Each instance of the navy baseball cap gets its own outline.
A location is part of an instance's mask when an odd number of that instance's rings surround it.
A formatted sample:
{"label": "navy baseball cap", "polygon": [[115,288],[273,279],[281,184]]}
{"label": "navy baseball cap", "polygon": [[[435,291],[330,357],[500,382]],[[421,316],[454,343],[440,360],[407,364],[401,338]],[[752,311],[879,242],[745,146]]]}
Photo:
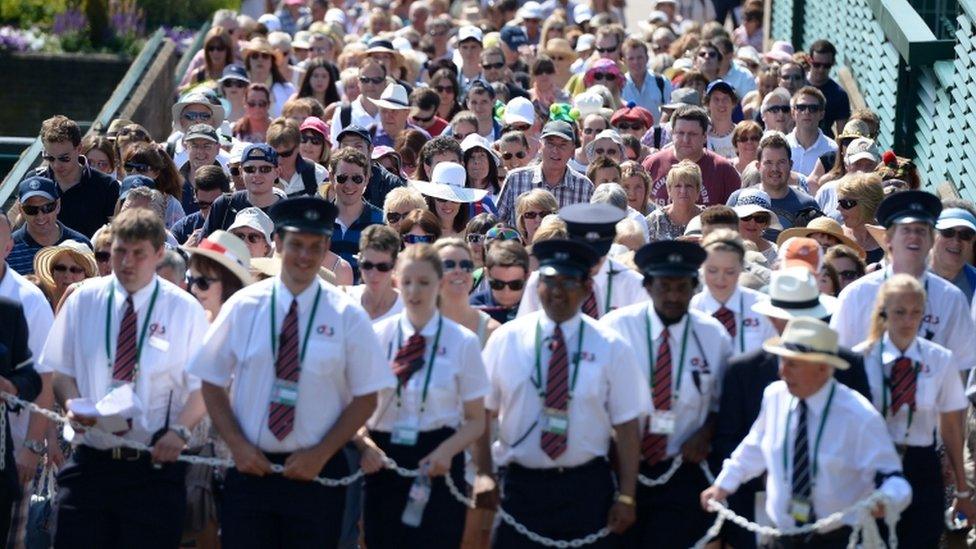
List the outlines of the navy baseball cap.
{"label": "navy baseball cap", "polygon": [[526,45],[529,43],[528,37],[525,31],[520,27],[516,26],[504,26],[500,32],[500,38],[506,45],[509,49],[516,50],[521,46]]}
{"label": "navy baseball cap", "polygon": [[705,92],[705,98],[710,97],[713,91],[721,91],[731,96],[737,100],[738,96],[733,86],[720,78],[709,83]]}
{"label": "navy baseball cap", "polygon": [[241,164],[251,161],[262,161],[270,163],[276,166],[278,165],[278,153],[270,145],[263,143],[255,143],[247,146],[242,153]]}
{"label": "navy baseball cap", "polygon": [[126,177],[122,180],[120,187],[120,199],[125,199],[128,193],[133,189],[137,187],[147,187],[155,189],[156,187],[156,181],[145,175],[134,174]]}
{"label": "navy baseball cap", "polygon": [[219,82],[222,83],[228,80],[238,80],[247,83],[251,83],[245,69],[239,65],[227,65],[223,70]]}
{"label": "navy baseball cap", "polygon": [[49,200],[53,201],[58,199],[60,195],[59,189],[56,183],[51,179],[41,176],[33,176],[23,180],[18,187],[19,201],[24,202],[33,196],[41,196]]}
{"label": "navy baseball cap", "polygon": [[366,145],[372,147],[372,136],[368,130],[358,125],[350,125],[343,129],[337,134],[336,141],[340,142],[345,135],[353,134],[363,139],[368,144]]}

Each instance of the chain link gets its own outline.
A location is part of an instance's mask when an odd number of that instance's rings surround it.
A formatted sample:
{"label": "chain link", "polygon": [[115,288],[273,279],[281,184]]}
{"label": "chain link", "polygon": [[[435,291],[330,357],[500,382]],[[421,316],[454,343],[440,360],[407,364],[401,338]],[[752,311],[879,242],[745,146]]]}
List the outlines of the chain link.
{"label": "chain link", "polygon": [[[669,469],[659,477],[652,479],[642,474],[638,474],[638,481],[644,486],[653,488],[668,483],[683,463],[683,459],[680,454],[673,458],[672,463]],[[709,484],[713,483],[715,479],[708,466],[705,459],[698,464]]]}

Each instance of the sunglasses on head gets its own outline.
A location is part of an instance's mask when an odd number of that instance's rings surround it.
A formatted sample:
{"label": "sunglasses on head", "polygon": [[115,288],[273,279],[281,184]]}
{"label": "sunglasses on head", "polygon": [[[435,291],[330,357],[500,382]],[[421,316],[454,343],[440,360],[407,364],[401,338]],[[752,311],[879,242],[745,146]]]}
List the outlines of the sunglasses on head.
{"label": "sunglasses on head", "polygon": [[947,228],[945,229],[940,229],[939,232],[942,237],[948,239],[952,239],[958,237],[961,242],[971,242],[976,236],[976,232],[968,229]]}
{"label": "sunglasses on head", "polygon": [[95,251],[94,255],[96,262],[103,263],[109,262],[111,258],[111,252],[103,251]]}
{"label": "sunglasses on head", "polygon": [[394,264],[391,262],[378,262],[376,263],[368,261],[361,261],[359,264],[360,269],[363,271],[367,271],[375,269],[380,272],[389,272],[394,268]]}
{"label": "sunglasses on head", "polygon": [[320,135],[303,134],[301,137],[301,143],[305,144],[306,143],[310,143],[313,145],[320,145],[324,144],[324,140]]}
{"label": "sunglasses on head", "polygon": [[538,218],[540,219],[546,217],[544,216],[549,215],[555,212],[550,211],[527,211],[522,214],[522,219],[534,220]]}
{"label": "sunglasses on head", "polygon": [[790,112],[790,107],[785,105],[777,105],[773,106],[770,106],[765,109],[765,112],[774,113],[779,113],[784,114]]}
{"label": "sunglasses on head", "polygon": [[378,84],[382,83],[385,79],[385,77],[374,77],[360,76],[358,79],[361,84]]}
{"label": "sunglasses on head", "polygon": [[407,234],[403,236],[403,241],[408,244],[428,243],[432,243],[434,240],[433,236],[429,235],[423,235]]}
{"label": "sunglasses on head", "polygon": [[501,63],[494,63],[482,64],[482,68],[486,70],[490,70],[499,69],[503,68],[505,66],[503,62],[499,62]]}
{"label": "sunglasses on head", "polygon": [[245,174],[253,174],[259,172],[262,174],[268,174],[272,172],[275,166],[266,165],[258,166],[249,165],[251,166],[244,166],[241,168]]}
{"label": "sunglasses on head", "polygon": [[265,108],[269,106],[269,102],[264,100],[260,100],[256,101],[246,101],[246,105],[253,108]]}
{"label": "sunglasses on head", "polygon": [[153,168],[147,164],[143,163],[130,162],[126,162],[123,167],[126,172],[136,172],[140,174],[144,174],[148,172]]}
{"label": "sunglasses on head", "polygon": [[502,155],[503,160],[510,160],[514,157],[519,159],[523,159],[527,156],[525,151],[518,151],[514,153],[510,152],[503,152]]}
{"label": "sunglasses on head", "polygon": [[489,280],[489,285],[492,290],[501,291],[507,287],[513,291],[520,291],[524,288],[525,282],[521,279],[506,281],[495,279]]}
{"label": "sunglasses on head", "polygon": [[341,185],[346,183],[347,181],[351,180],[352,183],[356,185],[362,184],[364,180],[364,176],[357,174],[355,175],[339,174],[335,176],[336,182]]}
{"label": "sunglasses on head", "polygon": [[28,216],[35,216],[41,213],[48,214],[54,212],[57,207],[57,201],[54,201],[38,206],[23,204],[21,208],[24,214]]}
{"label": "sunglasses on head", "polygon": [[796,104],[795,109],[799,112],[808,112],[812,113],[819,112],[821,109],[820,105],[816,104]]}
{"label": "sunglasses on head", "polygon": [[465,272],[469,273],[473,271],[475,267],[473,261],[469,260],[463,260],[457,261],[449,259],[441,261],[445,271],[451,271],[457,268]]}
{"label": "sunglasses on head", "polygon": [[56,264],[51,267],[52,271],[61,273],[68,272],[72,274],[82,274],[86,272],[83,268],[76,266],[69,266],[62,264]]}
{"label": "sunglasses on head", "polygon": [[485,240],[520,240],[520,234],[515,229],[507,228],[500,228],[496,227],[488,230],[485,235]]}
{"label": "sunglasses on head", "polygon": [[613,73],[606,72],[595,72],[593,75],[593,79],[597,81],[613,81],[617,79]]}
{"label": "sunglasses on head", "polygon": [[767,213],[756,213],[739,219],[744,222],[751,220],[759,224],[768,224],[771,220],[771,216]]}
{"label": "sunglasses on head", "polygon": [[209,121],[212,117],[212,112],[186,112],[182,114],[182,119],[189,121]]}
{"label": "sunglasses on head", "polygon": [[838,206],[844,209],[849,209],[853,208],[858,205],[858,201],[853,199],[838,199]]}
{"label": "sunglasses on head", "polygon": [[267,241],[264,235],[256,233],[234,232],[232,230],[232,234],[242,240],[251,244],[266,243]]}
{"label": "sunglasses on head", "polygon": [[197,287],[202,291],[208,291],[211,285],[221,281],[217,278],[207,277],[202,276],[200,277],[194,277],[188,274],[186,278],[188,288]]}

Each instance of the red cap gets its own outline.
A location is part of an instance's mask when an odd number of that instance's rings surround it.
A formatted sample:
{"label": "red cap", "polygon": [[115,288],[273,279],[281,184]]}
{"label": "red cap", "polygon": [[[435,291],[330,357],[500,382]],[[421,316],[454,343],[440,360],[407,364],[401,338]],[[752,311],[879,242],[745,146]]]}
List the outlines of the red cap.
{"label": "red cap", "polygon": [[626,107],[622,107],[613,114],[611,118],[611,125],[616,126],[621,122],[628,121],[632,121],[644,123],[647,128],[651,128],[654,123],[653,115],[646,109],[640,106],[636,106],[633,102],[629,102]]}
{"label": "red cap", "polygon": [[320,133],[324,138],[328,138],[328,130],[326,125],[319,117],[310,116],[304,120],[300,127],[300,131],[311,130]]}

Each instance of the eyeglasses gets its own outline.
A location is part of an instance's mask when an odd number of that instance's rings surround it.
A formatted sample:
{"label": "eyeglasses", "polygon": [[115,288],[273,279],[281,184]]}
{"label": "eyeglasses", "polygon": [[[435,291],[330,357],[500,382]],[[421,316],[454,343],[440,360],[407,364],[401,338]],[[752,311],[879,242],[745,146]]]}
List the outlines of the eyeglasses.
{"label": "eyeglasses", "polygon": [[268,174],[272,172],[275,166],[266,165],[258,166],[249,165],[251,166],[244,166],[241,168],[245,174],[253,174],[259,172],[262,174]]}
{"label": "eyeglasses", "polygon": [[739,219],[743,222],[752,221],[758,224],[766,224],[770,223],[771,219],[770,214],[766,213],[758,213],[743,217]]}
{"label": "eyeglasses", "polygon": [[403,241],[408,244],[428,243],[432,243],[434,241],[434,237],[431,235],[423,235],[407,234],[403,236]]}
{"label": "eyeglasses", "polygon": [[185,120],[193,122],[200,121],[209,121],[213,116],[211,112],[184,112],[181,117]]}
{"label": "eyeglasses", "polygon": [[218,278],[204,277],[195,277],[187,275],[186,279],[188,288],[192,288],[194,286],[198,287],[202,291],[208,291],[211,284],[215,284],[220,281]]}
{"label": "eyeglasses", "polygon": [[246,104],[248,107],[257,108],[266,108],[269,106],[269,102],[264,100],[260,100],[258,101],[247,101]]}
{"label": "eyeglasses", "polygon": [[347,181],[351,180],[353,184],[358,185],[362,184],[364,181],[364,177],[361,175],[356,174],[356,175],[339,174],[335,176],[336,182],[341,185],[346,183]]}
{"label": "eyeglasses", "polygon": [[712,51],[702,51],[698,53],[698,57],[701,58],[717,58],[721,57],[719,53]]}
{"label": "eyeglasses", "polygon": [[485,70],[489,70],[500,69],[504,67],[505,66],[504,62],[499,62],[501,63],[494,63],[482,64],[482,68]]}
{"label": "eyeglasses", "polygon": [[839,199],[838,202],[839,207],[846,209],[851,209],[858,205],[858,201],[853,199]]}
{"label": "eyeglasses", "polygon": [[374,77],[360,76],[358,79],[361,84],[378,84],[382,83],[385,79],[385,77]]}
{"label": "eyeglasses", "polygon": [[845,280],[854,280],[860,277],[859,273],[855,270],[843,270],[838,272],[839,277]]}
{"label": "eyeglasses", "polygon": [[246,88],[248,85],[248,83],[240,80],[233,79],[229,79],[224,81],[222,85],[229,88]]}
{"label": "eyeglasses", "polygon": [[513,291],[521,291],[524,287],[525,281],[521,279],[506,281],[495,279],[489,280],[489,285],[492,290],[501,291],[507,287]]}
{"label": "eyeglasses", "polygon": [[746,135],[744,136],[740,136],[737,140],[738,143],[749,142],[756,142],[758,143],[761,139],[762,135]]}
{"label": "eyeglasses", "polygon": [[494,227],[488,230],[485,235],[485,240],[521,240],[521,236],[515,229]]}
{"label": "eyeglasses", "polygon": [[485,240],[485,235],[477,233],[466,234],[465,240],[470,244],[480,244]]}
{"label": "eyeglasses", "polygon": [[626,124],[628,123],[622,123],[617,125],[617,129],[624,131],[637,131],[645,129],[644,125],[640,123]]}
{"label": "eyeglasses", "polygon": [[966,229],[946,228],[948,229],[940,229],[939,232],[942,237],[948,239],[952,239],[958,237],[961,242],[969,242],[976,238],[976,232]]}
{"label": "eyeglasses", "polygon": [[604,54],[608,53],[612,53],[618,50],[619,46],[620,45],[615,45],[611,47],[602,48],[598,47],[594,48],[600,53]]}
{"label": "eyeglasses", "polygon": [[23,203],[21,208],[24,214],[30,217],[36,216],[40,213],[49,214],[55,211],[58,205],[57,201],[52,201],[40,206],[36,206],[24,204]]}
{"label": "eyeglasses", "polygon": [[583,128],[582,133],[586,135],[593,135],[598,133],[603,130],[599,129],[591,128]]}
{"label": "eyeglasses", "polygon": [[514,153],[508,152],[503,152],[502,155],[503,160],[509,161],[514,157],[519,159],[523,159],[527,156],[525,151],[518,151]]}
{"label": "eyeglasses", "polygon": [[425,124],[429,123],[433,120],[437,113],[432,113],[429,117],[424,117],[412,116],[411,119],[415,122]]}
{"label": "eyeglasses", "polygon": [[43,161],[50,163],[54,163],[56,161],[62,163],[71,163],[71,156],[68,154],[61,155],[57,157],[50,155],[45,154],[41,156]]}
{"label": "eyeglasses", "polygon": [[818,104],[796,104],[794,108],[795,108],[797,112],[808,112],[813,113],[821,111],[821,106]]}
{"label": "eyeglasses", "polygon": [[76,266],[69,266],[62,264],[56,264],[51,267],[52,271],[61,273],[68,272],[72,274],[82,274],[86,272],[83,268]]}
{"label": "eyeglasses", "polygon": [[310,143],[317,146],[324,144],[324,140],[321,136],[317,135],[309,135],[303,134],[301,137],[301,143],[305,144],[306,143]]}
{"label": "eyeglasses", "polygon": [[594,154],[598,156],[616,156],[620,153],[619,149],[613,148],[603,149],[605,148],[594,148]]}
{"label": "eyeglasses", "polygon": [[593,75],[593,79],[597,81],[611,81],[616,80],[616,76],[612,73],[606,72],[595,72]]}
{"label": "eyeglasses", "polygon": [[454,87],[449,85],[443,86],[438,85],[440,86],[436,86],[432,87],[438,92],[443,93],[454,93]]}
{"label": "eyeglasses", "polygon": [[145,163],[128,162],[123,165],[125,172],[135,172],[140,174],[144,174],[149,172],[153,168]]}
{"label": "eyeglasses", "polygon": [[376,263],[368,261],[361,261],[359,264],[359,268],[363,271],[367,271],[375,269],[380,272],[389,272],[394,268],[394,264],[391,262],[380,262]]}
{"label": "eyeglasses", "polygon": [[284,151],[275,151],[277,152],[279,157],[284,158],[288,158],[292,156],[295,152],[297,149],[297,147],[293,147],[292,149]]}
{"label": "eyeglasses", "polygon": [[106,263],[110,261],[111,257],[111,253],[106,251],[95,251],[94,255],[96,262],[101,263]]}
{"label": "eyeglasses", "polygon": [[226,51],[226,47],[222,44],[212,44],[214,45],[207,46],[206,49],[207,52],[220,51]]}
{"label": "eyeglasses", "polygon": [[252,244],[267,243],[267,240],[264,235],[259,233],[237,232],[232,231],[231,234],[248,243]]}
{"label": "eyeglasses", "polygon": [[767,106],[764,112],[785,114],[790,112],[790,107],[785,105],[777,105],[773,106]]}
{"label": "eyeglasses", "polygon": [[571,278],[547,275],[543,275],[539,277],[540,282],[548,287],[570,291],[574,291],[580,289],[583,284],[583,280],[579,278]]}
{"label": "eyeglasses", "polygon": [[457,268],[467,273],[473,272],[475,266],[472,260],[463,260],[457,261],[448,259],[441,262],[445,271],[451,271]]}
{"label": "eyeglasses", "polygon": [[832,67],[834,63],[829,63],[811,62],[811,66],[812,68],[821,69],[828,69]]}
{"label": "eyeglasses", "polygon": [[542,218],[555,212],[551,211],[526,211],[521,216],[523,219],[534,220],[538,218]]}
{"label": "eyeglasses", "polygon": [[803,74],[783,74],[779,77],[784,80],[801,80],[804,78]]}

